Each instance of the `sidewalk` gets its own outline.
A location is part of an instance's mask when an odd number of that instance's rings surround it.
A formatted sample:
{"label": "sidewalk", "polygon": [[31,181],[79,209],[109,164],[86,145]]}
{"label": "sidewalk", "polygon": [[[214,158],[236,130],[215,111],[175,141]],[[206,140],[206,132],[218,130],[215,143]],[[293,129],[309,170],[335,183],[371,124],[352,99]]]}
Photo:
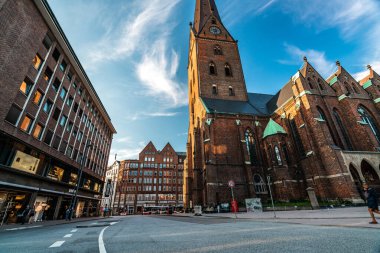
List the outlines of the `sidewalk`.
{"label": "sidewalk", "polygon": [[[339,208],[329,209],[311,210],[289,211],[277,211],[275,219],[272,211],[265,212],[245,213],[236,213],[237,219],[249,219],[259,221],[268,221],[275,222],[292,223],[308,225],[333,226],[344,227],[373,228],[380,229],[380,215],[375,216],[378,220],[379,224],[375,225],[369,224],[370,216],[366,207],[350,207],[346,208]],[[202,214],[202,217],[215,218],[235,218],[235,213],[213,213],[211,214]],[[193,216],[193,214],[180,214],[177,216]]]}
{"label": "sidewalk", "polygon": [[53,220],[38,222],[34,222],[31,224],[26,224],[22,225],[20,224],[12,224],[0,226],[0,232],[4,231],[8,231],[19,230],[35,228],[40,227],[52,226],[66,224],[82,222],[97,220],[104,219],[108,219],[113,217],[105,217],[107,218],[101,217],[91,217],[89,218],[82,218],[72,219],[71,221],[61,220]]}

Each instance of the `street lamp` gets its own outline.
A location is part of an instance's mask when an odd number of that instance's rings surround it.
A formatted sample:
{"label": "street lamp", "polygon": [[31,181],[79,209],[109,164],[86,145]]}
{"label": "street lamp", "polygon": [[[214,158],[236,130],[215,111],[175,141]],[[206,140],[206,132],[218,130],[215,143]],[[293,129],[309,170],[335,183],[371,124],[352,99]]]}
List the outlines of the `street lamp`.
{"label": "street lamp", "polygon": [[70,207],[70,213],[69,218],[71,221],[73,214],[73,210],[76,205],[77,197],[77,192],[78,192],[81,179],[85,161],[87,157],[87,153],[88,149],[92,147],[92,145],[90,141],[88,139],[87,141],[82,159],[80,165],[78,178],[77,179],[76,188],[72,197]]}

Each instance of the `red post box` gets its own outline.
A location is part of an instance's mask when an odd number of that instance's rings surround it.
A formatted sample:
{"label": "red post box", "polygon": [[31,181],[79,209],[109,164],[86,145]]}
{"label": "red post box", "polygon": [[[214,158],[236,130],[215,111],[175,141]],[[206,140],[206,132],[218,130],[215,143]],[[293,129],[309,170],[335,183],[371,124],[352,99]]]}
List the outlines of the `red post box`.
{"label": "red post box", "polygon": [[231,203],[231,211],[235,213],[238,212],[238,204],[236,200],[232,200]]}

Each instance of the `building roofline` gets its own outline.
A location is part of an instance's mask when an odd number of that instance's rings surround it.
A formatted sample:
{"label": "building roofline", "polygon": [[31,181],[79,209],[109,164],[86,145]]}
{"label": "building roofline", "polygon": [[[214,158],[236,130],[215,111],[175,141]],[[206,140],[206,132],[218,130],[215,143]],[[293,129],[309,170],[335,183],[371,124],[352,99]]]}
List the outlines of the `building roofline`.
{"label": "building roofline", "polygon": [[82,81],[88,88],[90,95],[93,99],[106,122],[109,127],[114,134],[117,133],[116,130],[111,121],[111,119],[107,112],[98,95],[89,78],[86,73],[70,43],[63,31],[58,21],[48,3],[47,0],[33,0],[42,15],[47,25],[53,33],[64,51],[67,57],[72,58],[70,62],[76,64],[71,64],[81,78]]}

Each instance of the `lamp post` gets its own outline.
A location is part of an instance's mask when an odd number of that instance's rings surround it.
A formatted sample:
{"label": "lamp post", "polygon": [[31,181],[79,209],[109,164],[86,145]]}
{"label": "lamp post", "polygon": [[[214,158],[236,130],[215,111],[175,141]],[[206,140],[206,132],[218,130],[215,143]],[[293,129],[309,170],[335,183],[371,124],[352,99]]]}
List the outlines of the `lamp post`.
{"label": "lamp post", "polygon": [[272,205],[273,210],[274,214],[274,218],[276,218],[276,214],[274,204],[272,193],[271,188],[271,180],[270,176],[267,176],[267,180],[270,194]]}
{"label": "lamp post", "polygon": [[88,149],[92,147],[92,145],[90,141],[88,139],[87,141],[82,159],[80,164],[79,173],[77,181],[75,190],[71,200],[70,209],[70,213],[69,218],[71,221],[74,212],[73,211],[77,201],[77,192],[78,192],[81,179],[85,161],[87,157],[87,153]]}

